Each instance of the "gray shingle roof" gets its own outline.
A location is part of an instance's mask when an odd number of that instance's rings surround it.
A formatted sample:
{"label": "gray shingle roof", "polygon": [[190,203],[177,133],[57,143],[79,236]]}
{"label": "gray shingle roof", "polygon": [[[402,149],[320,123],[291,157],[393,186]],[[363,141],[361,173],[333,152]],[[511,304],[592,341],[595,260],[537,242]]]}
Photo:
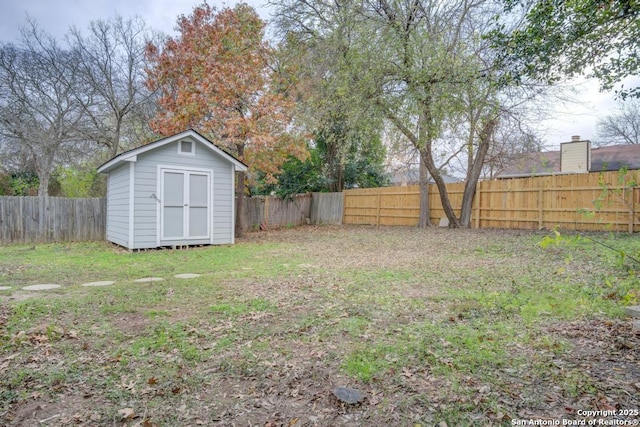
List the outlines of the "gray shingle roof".
{"label": "gray shingle roof", "polygon": [[[615,171],[625,167],[630,170],[635,170],[640,169],[640,145],[614,145],[595,148],[591,148],[591,165],[590,172],[609,171]],[[527,153],[514,160],[498,177],[503,177],[532,176],[556,173],[560,173],[560,151]]]}

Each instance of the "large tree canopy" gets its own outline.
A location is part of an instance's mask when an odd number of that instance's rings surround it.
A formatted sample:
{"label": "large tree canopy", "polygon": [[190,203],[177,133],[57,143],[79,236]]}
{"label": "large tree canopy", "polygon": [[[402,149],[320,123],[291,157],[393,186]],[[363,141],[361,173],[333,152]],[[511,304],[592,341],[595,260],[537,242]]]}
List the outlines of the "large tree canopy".
{"label": "large tree canopy", "polygon": [[[529,78],[550,84],[568,77],[584,75],[598,79],[602,90],[616,90],[621,97],[640,96],[640,86],[624,87],[623,80],[631,76],[638,76],[640,69],[640,2],[636,0],[503,0],[504,12],[499,29],[492,33],[491,37],[506,71],[505,79],[520,82]],[[524,11],[525,17],[514,26],[513,24]]]}
{"label": "large tree canopy", "polygon": [[[189,17],[181,16],[178,20],[178,38],[169,38],[161,47],[150,43],[147,48],[148,57],[152,64],[148,71],[148,84],[151,90],[159,90],[159,105],[161,109],[151,124],[157,132],[164,135],[176,133],[189,128],[197,129],[250,166],[254,177],[259,174],[268,182],[273,182],[285,161],[292,156],[303,160],[308,155],[304,141],[293,133],[293,101],[289,95],[287,85],[274,65],[272,49],[264,39],[264,23],[251,6],[241,3],[233,8],[224,8],[218,12],[206,3],[195,8]],[[240,173],[237,182],[236,234],[241,235],[244,186],[244,173]]]}
{"label": "large tree canopy", "polygon": [[48,186],[50,177],[56,165],[79,156],[80,148],[85,148],[82,136],[78,130],[84,118],[84,111],[77,89],[80,77],[72,52],[63,48],[51,37],[40,31],[34,22],[30,22],[30,26],[23,31],[22,39],[18,45],[8,44],[0,44],[0,140],[3,152],[8,151],[15,155],[26,156],[35,169],[39,179],[38,196],[48,196]]}
{"label": "large tree canopy", "polygon": [[145,88],[145,45],[152,37],[152,32],[141,19],[125,19],[117,15],[113,20],[91,22],[86,35],[78,29],[71,29],[68,38],[78,69],[82,86],[78,88],[85,96],[79,98],[82,102],[86,118],[86,125],[82,128],[85,138],[108,149],[110,157],[138,142],[135,133],[138,127],[145,128],[150,116],[146,113],[153,110],[153,93]]}
{"label": "large tree canopy", "polygon": [[[469,123],[469,154],[471,158],[465,197],[472,200],[476,182],[497,123],[498,109],[491,73],[482,58],[483,42],[479,35],[489,16],[484,0],[461,0],[451,1],[429,0],[353,0],[340,2],[324,1],[281,0],[276,2],[278,6],[278,24],[283,30],[321,46],[325,43],[332,44],[338,54],[347,58],[348,87],[340,88],[348,94],[344,98],[365,101],[348,104],[353,108],[374,107],[408,139],[420,154],[423,172],[427,170],[437,185],[444,210],[451,226],[468,226],[470,202],[459,217],[451,205],[438,160],[435,155],[437,144],[449,121],[466,111],[474,116],[474,123]],[[420,226],[428,225],[429,216],[426,173],[422,173]],[[481,94],[469,97],[468,93]]]}
{"label": "large tree canopy", "polygon": [[153,66],[148,70],[148,86],[159,91],[159,103],[161,110],[152,122],[152,127],[162,135],[176,133],[188,128],[194,128],[213,139],[253,168],[271,177],[278,173],[283,162],[291,155],[304,158],[306,154],[304,142],[291,136],[293,102],[271,67],[272,49],[264,40],[264,23],[250,6],[240,3],[234,9],[226,8],[218,11],[206,4],[196,7],[189,17],[181,16],[178,20],[179,38],[169,38],[161,47],[150,43],[146,49]]}

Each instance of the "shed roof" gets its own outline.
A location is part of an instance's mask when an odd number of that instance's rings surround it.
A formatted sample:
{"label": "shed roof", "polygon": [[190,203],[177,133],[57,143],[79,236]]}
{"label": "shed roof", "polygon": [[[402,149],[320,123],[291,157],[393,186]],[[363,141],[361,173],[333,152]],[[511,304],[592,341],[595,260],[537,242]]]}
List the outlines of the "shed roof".
{"label": "shed roof", "polygon": [[199,142],[207,148],[224,158],[235,166],[237,171],[245,171],[249,168],[242,162],[218,147],[211,141],[199,133],[192,129],[187,130],[155,141],[127,151],[121,153],[98,167],[97,171],[103,173],[107,172],[125,161],[131,161],[138,155],[165,145],[177,141],[186,137],[190,137]]}

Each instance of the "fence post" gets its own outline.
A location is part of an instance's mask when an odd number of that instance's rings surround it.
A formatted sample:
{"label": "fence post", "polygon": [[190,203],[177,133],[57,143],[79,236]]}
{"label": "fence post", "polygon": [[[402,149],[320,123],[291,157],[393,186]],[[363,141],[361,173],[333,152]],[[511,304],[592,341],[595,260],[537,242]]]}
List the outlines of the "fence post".
{"label": "fence post", "polygon": [[542,185],[538,190],[538,229],[542,229],[543,227],[544,202],[544,191]]}
{"label": "fence post", "polygon": [[263,217],[264,219],[265,227],[268,228],[269,226],[269,200],[270,196],[268,194],[266,197],[265,195],[264,213]]}
{"label": "fence post", "polygon": [[480,227],[480,214],[481,210],[480,206],[481,198],[481,182],[478,182],[476,188],[475,196],[476,212],[475,224],[475,228],[479,229]]}
{"label": "fence post", "polygon": [[346,212],[346,198],[347,200],[346,192],[344,189],[341,193],[342,197],[342,202],[343,206],[342,213],[342,224],[345,224]]}
{"label": "fence post", "polygon": [[627,194],[631,193],[630,194],[631,199],[629,203],[627,203],[629,207],[628,231],[631,235],[634,231],[635,215],[635,187],[631,186],[628,191]]}
{"label": "fence post", "polygon": [[381,202],[381,193],[382,193],[381,189],[378,189],[377,208],[376,223],[379,228],[380,224],[380,220]]}

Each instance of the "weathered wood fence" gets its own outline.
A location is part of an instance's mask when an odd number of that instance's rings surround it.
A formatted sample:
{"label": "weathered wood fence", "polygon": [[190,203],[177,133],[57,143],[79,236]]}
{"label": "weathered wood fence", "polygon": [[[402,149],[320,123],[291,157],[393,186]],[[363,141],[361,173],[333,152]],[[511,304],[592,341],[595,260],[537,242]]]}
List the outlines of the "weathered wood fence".
{"label": "weathered wood fence", "polygon": [[[17,243],[31,243],[104,240],[106,229],[106,199],[100,198],[20,197],[0,196],[0,244]],[[342,193],[313,193],[284,199],[274,196],[245,198],[244,224],[247,229],[255,229],[260,227],[275,228],[305,224],[340,224],[342,220]]]}
{"label": "weathered wood fence", "polygon": [[[552,228],[558,226],[562,228],[587,231],[591,230],[640,232],[640,189],[628,184],[637,182],[640,175],[637,170],[627,173],[624,182],[619,182],[619,173],[613,172],[547,176],[479,182],[473,203],[472,228],[510,228],[527,229]],[[402,225],[417,226],[419,215],[419,186],[405,186],[369,189],[345,190],[344,195],[343,224]],[[429,201],[431,209],[431,219],[436,225],[444,215],[436,185],[429,185]],[[446,185],[452,205],[459,216],[465,183],[456,183]],[[605,198],[594,204],[603,194],[604,185],[608,188]]]}
{"label": "weathered wood fence", "polygon": [[303,194],[284,199],[272,196],[256,196],[249,198],[245,198],[244,213],[244,219],[243,223],[244,227],[249,229],[266,228],[276,228],[304,224],[309,215],[311,202],[311,194]]}
{"label": "weathered wood fence", "polygon": [[343,214],[343,202],[344,198],[342,192],[336,192],[332,193],[313,193],[311,206],[310,219],[312,224],[321,224],[338,225],[342,224]]}
{"label": "weathered wood fence", "polygon": [[309,193],[311,194],[297,195],[285,199],[275,196],[256,196],[245,199],[243,224],[246,229],[271,228],[277,228],[307,224],[340,224],[342,220],[342,193]]}
{"label": "weathered wood fence", "polygon": [[0,243],[23,243],[77,241],[103,240],[105,236],[106,212],[106,200],[102,198],[70,198],[48,197],[16,197],[0,196]]}

